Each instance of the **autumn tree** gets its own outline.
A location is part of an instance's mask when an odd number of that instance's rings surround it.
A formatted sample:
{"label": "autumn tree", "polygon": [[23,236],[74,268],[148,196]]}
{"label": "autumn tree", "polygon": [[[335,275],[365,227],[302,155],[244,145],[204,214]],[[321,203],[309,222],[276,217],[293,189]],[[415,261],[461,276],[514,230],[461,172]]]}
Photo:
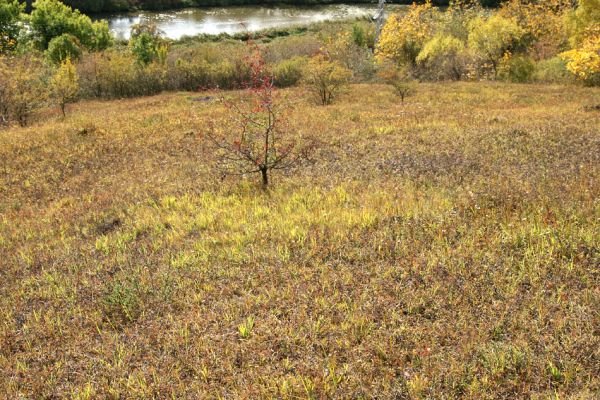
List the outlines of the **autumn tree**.
{"label": "autumn tree", "polygon": [[539,60],[545,59],[553,56],[559,52],[565,45],[567,36],[565,29],[564,17],[572,8],[573,0],[508,0],[502,4],[498,14],[505,18],[511,19],[517,23],[524,31],[524,41],[528,47],[527,51],[534,59]]}
{"label": "autumn tree", "polygon": [[52,77],[50,84],[52,96],[58,105],[64,118],[66,115],[66,105],[73,102],[77,99],[79,88],[78,77],[76,69],[69,58],[66,58],[60,65]]}
{"label": "autumn tree", "polygon": [[246,61],[252,79],[246,85],[245,95],[235,101],[231,101],[221,92],[220,99],[227,109],[230,118],[229,122],[221,125],[213,124],[206,135],[215,148],[217,157],[217,166],[223,175],[237,175],[260,174],[263,188],[267,188],[271,181],[272,171],[290,169],[306,159],[310,148],[297,133],[292,131],[287,120],[288,103],[280,96],[275,87],[273,74],[269,70],[259,49],[251,44],[253,51]]}
{"label": "autumn tree", "polygon": [[575,10],[567,14],[566,19],[568,29],[571,35],[569,39],[572,49],[561,54],[560,57],[567,62],[567,68],[571,74],[584,83],[591,86],[596,86],[600,85],[600,0],[581,0]]}
{"label": "autumn tree", "polygon": [[593,86],[600,85],[600,28],[595,34],[591,34],[575,49],[563,53],[559,56],[567,62],[567,69],[578,79],[588,85]]}
{"label": "autumn tree", "polygon": [[418,5],[415,3],[411,6],[408,12],[404,14],[395,14],[390,16],[383,27],[376,49],[376,56],[379,61],[388,60],[392,60],[399,64],[407,64],[411,66],[416,66],[416,59],[426,41],[434,35],[434,28],[437,12],[429,0],[424,4]]}

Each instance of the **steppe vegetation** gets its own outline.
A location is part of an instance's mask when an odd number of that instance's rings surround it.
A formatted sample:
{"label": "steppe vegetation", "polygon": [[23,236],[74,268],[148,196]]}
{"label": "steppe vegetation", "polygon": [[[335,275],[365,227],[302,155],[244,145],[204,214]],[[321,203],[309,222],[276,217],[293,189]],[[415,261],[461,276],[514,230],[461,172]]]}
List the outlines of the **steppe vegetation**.
{"label": "steppe vegetation", "polygon": [[216,101],[197,101],[197,94],[176,93],[138,99],[78,102],[65,120],[51,110],[44,124],[12,129],[0,135],[0,267],[0,386],[6,398],[344,398],[524,398],[595,399],[600,388],[599,221],[600,113],[589,106],[600,104],[600,94],[594,88],[486,83],[421,84],[417,93],[401,104],[390,86],[354,85],[331,106],[321,107],[297,87],[283,92],[299,99],[289,119],[294,132],[315,134],[320,141],[314,164],[275,175],[270,191],[257,190],[257,177],[222,179],[212,173],[213,151],[205,136],[208,124],[229,119],[228,110]]}
{"label": "steppe vegetation", "polygon": [[[190,38],[176,43],[163,39],[153,26],[137,26],[129,44],[113,43],[104,24],[45,0],[39,14],[24,18],[16,1],[4,0],[0,10],[0,399],[77,399],[598,399],[600,390],[600,110],[597,0],[581,0],[575,9],[560,1],[534,3],[511,1],[496,11],[461,2],[443,12],[424,3],[389,19],[375,47],[373,27],[364,21],[320,25],[256,38]],[[278,157],[307,150],[310,154],[278,170]],[[28,19],[39,21],[24,33],[21,23]]]}

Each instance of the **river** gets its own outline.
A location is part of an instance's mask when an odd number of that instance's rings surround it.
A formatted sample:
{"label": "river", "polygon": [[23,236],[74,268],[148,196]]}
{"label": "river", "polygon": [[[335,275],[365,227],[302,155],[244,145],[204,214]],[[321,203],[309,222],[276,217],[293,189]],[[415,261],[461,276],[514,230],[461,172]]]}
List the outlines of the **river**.
{"label": "river", "polygon": [[185,36],[194,36],[200,34],[238,33],[244,31],[255,31],[270,28],[282,28],[307,24],[329,20],[341,20],[372,16],[377,8],[375,4],[334,4],[314,6],[276,6],[272,7],[258,6],[239,6],[212,8],[193,8],[155,12],[149,11],[142,11],[130,13],[110,15],[103,17],[108,20],[111,32],[118,39],[128,39],[132,25],[145,21],[155,24],[168,38],[179,39]]}

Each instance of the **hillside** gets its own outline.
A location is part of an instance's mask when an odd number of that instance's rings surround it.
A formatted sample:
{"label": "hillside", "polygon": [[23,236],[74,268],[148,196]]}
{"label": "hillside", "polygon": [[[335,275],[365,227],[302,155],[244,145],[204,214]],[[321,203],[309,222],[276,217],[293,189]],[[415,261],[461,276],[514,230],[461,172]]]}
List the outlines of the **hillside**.
{"label": "hillside", "polygon": [[258,190],[256,177],[221,177],[210,168],[213,158],[205,137],[207,124],[229,117],[212,95],[181,92],[127,100],[83,101],[71,106],[64,122],[55,109],[42,110],[30,127],[0,129],[0,398],[221,398],[342,399],[463,398],[479,399],[526,398],[593,399],[600,391],[600,270],[600,112],[600,92],[593,88],[479,82],[419,84],[415,95],[402,104],[387,85],[354,84],[333,106],[314,106],[300,87],[283,91],[295,101],[289,129],[297,134],[312,133],[320,139],[312,162],[293,171],[275,174],[271,191]]}

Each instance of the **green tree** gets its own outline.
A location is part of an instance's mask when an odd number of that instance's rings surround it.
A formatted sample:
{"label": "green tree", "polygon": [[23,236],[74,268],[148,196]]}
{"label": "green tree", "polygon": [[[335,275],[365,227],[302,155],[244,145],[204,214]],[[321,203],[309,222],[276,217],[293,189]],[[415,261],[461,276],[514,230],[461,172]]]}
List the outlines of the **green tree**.
{"label": "green tree", "polygon": [[11,51],[16,47],[18,35],[20,30],[21,15],[25,6],[24,4],[20,4],[18,0],[0,0],[0,54],[1,54]]}
{"label": "green tree", "polygon": [[66,115],[66,105],[75,101],[77,98],[79,90],[78,75],[75,67],[68,56],[60,65],[52,77],[50,82],[51,94],[53,98],[59,106],[63,116],[63,119]]}
{"label": "green tree", "polygon": [[93,22],[88,16],[81,14],[78,10],[74,10],[57,0],[36,0],[33,4],[33,10],[31,14],[29,23],[32,35],[39,48],[43,50],[47,49],[49,44],[52,39],[65,34],[70,34],[77,38],[82,46],[90,50],[101,50],[107,48],[111,43],[111,38],[108,28],[108,24],[104,21]]}
{"label": "green tree", "polygon": [[592,33],[597,32],[600,28],[600,0],[579,0],[577,8],[571,12],[567,13],[566,18],[566,22],[570,37],[570,42],[572,47],[575,48],[581,45],[584,41],[588,40]]}
{"label": "green tree", "polygon": [[59,64],[68,58],[72,60],[77,60],[82,56],[82,51],[78,39],[74,36],[70,34],[64,34],[52,39],[49,44],[46,54],[50,61],[55,64]]}
{"label": "green tree", "polygon": [[514,20],[505,18],[498,15],[494,15],[488,18],[482,17],[475,18],[470,25],[470,32],[468,38],[469,47],[486,63],[490,65],[495,77],[497,76],[499,64],[502,59],[507,52],[512,52],[519,47],[521,40],[526,33]]}
{"label": "green tree", "polygon": [[149,24],[135,24],[131,30],[131,37],[129,44],[132,52],[135,56],[140,64],[147,65],[155,61],[164,62],[166,58],[167,48],[166,44],[161,36],[161,31],[157,29],[155,25]]}

